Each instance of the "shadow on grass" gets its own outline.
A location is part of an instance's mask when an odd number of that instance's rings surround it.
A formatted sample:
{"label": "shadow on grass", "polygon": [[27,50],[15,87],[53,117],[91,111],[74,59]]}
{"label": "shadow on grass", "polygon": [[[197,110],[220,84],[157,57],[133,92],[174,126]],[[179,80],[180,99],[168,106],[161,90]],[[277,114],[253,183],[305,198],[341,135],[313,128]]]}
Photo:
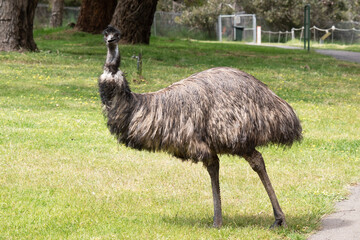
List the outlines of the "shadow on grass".
{"label": "shadow on grass", "polygon": [[[273,223],[275,219],[272,215],[236,215],[231,217],[227,216],[223,216],[223,224],[222,228],[246,228],[250,227],[253,228],[270,229],[270,227]],[[287,228],[276,228],[275,230],[290,232],[301,232],[306,233],[317,226],[319,222],[315,215],[305,215],[297,216],[287,215],[286,218],[287,224]],[[163,216],[162,220],[166,223],[182,226],[204,228],[212,228],[212,217],[200,217],[200,218],[195,215],[189,216],[181,216],[177,215],[175,216]]]}

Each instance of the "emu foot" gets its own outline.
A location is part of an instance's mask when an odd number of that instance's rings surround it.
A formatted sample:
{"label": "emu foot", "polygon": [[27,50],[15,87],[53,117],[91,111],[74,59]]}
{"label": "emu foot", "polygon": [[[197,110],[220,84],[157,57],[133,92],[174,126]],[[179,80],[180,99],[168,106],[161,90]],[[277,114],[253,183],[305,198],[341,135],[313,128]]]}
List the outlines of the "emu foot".
{"label": "emu foot", "polygon": [[215,219],[214,217],[213,228],[221,228],[222,224],[222,219]]}
{"label": "emu foot", "polygon": [[285,219],[276,219],[274,223],[270,226],[270,229],[274,229],[281,226],[284,228],[288,227],[287,226]]}

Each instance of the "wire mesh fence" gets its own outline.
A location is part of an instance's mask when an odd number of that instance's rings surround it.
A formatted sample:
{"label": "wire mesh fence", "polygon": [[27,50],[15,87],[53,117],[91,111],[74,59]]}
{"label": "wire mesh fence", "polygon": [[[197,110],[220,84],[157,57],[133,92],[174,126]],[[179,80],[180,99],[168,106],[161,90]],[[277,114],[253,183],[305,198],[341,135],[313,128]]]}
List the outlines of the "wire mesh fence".
{"label": "wire mesh fence", "polygon": [[151,30],[152,36],[157,36],[175,38],[189,38],[203,40],[216,40],[216,27],[214,27],[213,31],[207,31],[194,27],[192,27],[182,23],[181,18],[182,13],[178,12],[171,12],[155,11],[154,18]]}
{"label": "wire mesh fence", "polygon": [[284,32],[280,31],[276,32],[270,31],[261,31],[261,42],[267,42],[272,43],[270,42],[281,43],[285,43],[289,41],[290,40],[292,40],[291,36],[291,32],[287,31]]}
{"label": "wire mesh fence", "polygon": [[180,16],[181,18],[181,12],[170,12],[156,11],[154,15],[153,23],[151,29],[151,33],[153,36],[157,36],[173,38],[187,38],[200,39],[204,40],[213,38],[209,33],[200,29],[194,28],[181,23]]}
{"label": "wire mesh fence", "polygon": [[234,15],[221,15],[218,17],[217,30],[218,41],[235,41],[256,42],[256,16],[253,14],[236,14]]}
{"label": "wire mesh fence", "polygon": [[186,34],[189,30],[180,24],[178,19],[181,15],[181,13],[173,12],[166,12],[158,11],[154,13],[154,18],[152,26],[152,35],[157,36],[166,36],[171,37],[186,35]]}
{"label": "wire mesh fence", "polygon": [[[50,20],[51,14],[51,10],[48,4],[38,4],[35,12],[34,23],[34,28],[40,28],[49,27]],[[65,26],[70,23],[72,22],[76,22],[80,11],[80,7],[64,7],[63,20],[63,26]]]}

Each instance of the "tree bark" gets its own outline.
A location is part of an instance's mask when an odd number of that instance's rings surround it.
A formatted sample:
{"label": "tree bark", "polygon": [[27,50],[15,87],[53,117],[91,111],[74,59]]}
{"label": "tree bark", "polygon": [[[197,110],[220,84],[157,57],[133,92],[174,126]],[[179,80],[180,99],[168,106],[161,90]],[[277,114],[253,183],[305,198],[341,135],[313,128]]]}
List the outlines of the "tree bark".
{"label": "tree bark", "polygon": [[50,23],[50,27],[58,27],[62,26],[63,17],[64,5],[64,0],[52,0],[51,5],[51,14]]}
{"label": "tree bark", "polygon": [[113,18],[112,17],[111,25],[119,29],[121,33],[121,42],[131,44],[149,44],[151,31],[151,27],[156,9],[157,4],[158,0],[122,0],[118,2]]}
{"label": "tree bark", "polygon": [[33,38],[33,21],[38,0],[0,0],[0,51],[36,51],[37,47],[35,42]]}
{"label": "tree bark", "polygon": [[80,12],[76,25],[76,29],[82,31],[96,34],[97,33],[101,33],[107,26],[110,22],[112,18],[115,8],[116,8],[117,0],[82,0]]}

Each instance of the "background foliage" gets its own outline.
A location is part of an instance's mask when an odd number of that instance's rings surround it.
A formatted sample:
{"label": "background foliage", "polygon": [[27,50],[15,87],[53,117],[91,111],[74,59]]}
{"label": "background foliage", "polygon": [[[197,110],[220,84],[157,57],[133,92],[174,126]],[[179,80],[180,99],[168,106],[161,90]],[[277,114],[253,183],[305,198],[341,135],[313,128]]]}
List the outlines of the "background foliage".
{"label": "background foliage", "polygon": [[190,6],[185,8],[179,20],[179,22],[183,24],[194,28],[203,30],[208,33],[209,38],[215,38],[216,29],[216,25],[218,18],[219,14],[231,14],[234,12],[234,8],[231,5],[232,0],[225,0],[227,1],[219,0],[211,0],[201,4]]}
{"label": "background foliage", "polygon": [[[229,0],[225,1],[213,0],[204,0],[202,1],[197,1],[196,4],[187,4],[183,1],[176,1],[176,8],[184,11],[185,15],[182,20],[186,23],[194,27],[201,28],[209,28],[210,23],[213,28],[219,14],[241,12],[243,11],[250,14],[256,14],[258,18],[263,18],[268,26],[273,30],[279,30],[284,31],[289,30],[293,27],[301,27],[303,24],[303,13],[305,4],[311,4],[311,25],[315,25],[322,28],[327,28],[338,22],[347,20],[360,21],[360,0],[326,0],[322,1],[314,0],[305,1],[301,0],[286,0],[282,1],[274,0]],[[168,0],[160,0],[158,6],[160,10],[170,11],[175,9],[168,6],[175,6]]]}
{"label": "background foliage", "polygon": [[307,3],[311,5],[311,26],[315,25],[322,28],[327,28],[332,26],[333,24],[343,20],[350,20],[350,12],[354,10],[351,6],[350,2],[342,0],[327,0],[323,1],[313,0],[306,1],[290,0],[279,1],[275,0],[265,0],[267,1],[259,0],[242,0],[241,3],[245,11],[257,14],[258,17],[263,17],[273,30],[289,30],[293,27],[299,27],[303,26],[304,7]]}
{"label": "background foliage", "polygon": [[[193,29],[197,29],[202,31],[206,31],[210,37],[214,37],[216,21],[219,14],[232,14],[238,12],[244,12],[257,15],[258,19],[261,20],[261,24],[274,31],[288,31],[293,27],[301,27],[303,24],[303,13],[304,5],[308,3],[311,5],[311,26],[315,25],[321,28],[328,28],[337,23],[343,21],[360,21],[360,0],[326,0],[322,1],[312,0],[307,1],[299,0],[286,0],[282,1],[272,0],[228,0],[224,1],[216,0],[198,0],[194,1],[182,0],[158,0],[157,11],[173,12],[183,12],[182,17],[178,19],[179,23],[185,24]],[[65,6],[80,6],[82,0],[65,0]],[[41,0],[42,3],[46,3],[50,0]]]}

